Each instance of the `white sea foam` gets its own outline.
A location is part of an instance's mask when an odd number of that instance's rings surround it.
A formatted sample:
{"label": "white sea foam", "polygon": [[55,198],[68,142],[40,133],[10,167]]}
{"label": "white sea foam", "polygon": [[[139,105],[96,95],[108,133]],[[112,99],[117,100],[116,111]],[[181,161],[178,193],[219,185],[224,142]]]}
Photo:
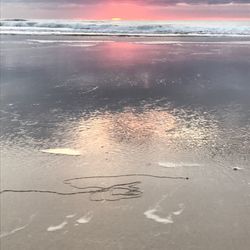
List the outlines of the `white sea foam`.
{"label": "white sea foam", "polygon": [[98,89],[100,87],[96,86],[91,89],[84,92],[81,93],[83,94],[90,93]]}
{"label": "white sea foam", "polygon": [[68,44],[68,46],[73,47],[93,47],[97,45],[98,44]]}
{"label": "white sea foam", "polygon": [[[59,44],[63,46],[80,47],[93,47],[97,45],[98,43],[99,42],[87,41],[81,41],[75,40],[77,41],[69,40],[30,40],[29,38],[28,43],[32,44],[36,44],[53,45],[57,45]],[[101,43],[100,41],[99,43]]]}
{"label": "white sea foam", "polygon": [[180,209],[171,213],[176,216],[177,216],[181,214],[182,214],[182,213],[184,210],[184,205],[183,204],[179,204],[179,207]]}
{"label": "white sea foam", "polygon": [[66,218],[73,218],[77,215],[75,214],[69,214],[71,215],[67,215]]}
{"label": "white sea foam", "polygon": [[158,162],[158,165],[165,168],[170,168],[185,167],[199,167],[203,165],[198,163],[182,162],[177,162],[179,163],[173,162]]}
{"label": "white sea foam", "polygon": [[26,225],[16,228],[9,232],[4,232],[0,234],[0,238],[1,238],[12,235],[13,234],[24,229],[29,225],[27,223]]}
{"label": "white sea foam", "polygon": [[84,21],[54,20],[0,20],[1,34],[44,34],[49,35],[47,34],[64,35],[62,34],[81,35],[85,34],[88,35],[126,35],[149,36],[194,36],[250,36],[250,21],[239,21],[221,22],[212,21],[208,22],[186,21],[142,21],[144,22],[136,21]]}
{"label": "white sea foam", "polygon": [[55,226],[53,225],[48,227],[47,230],[49,232],[53,232],[59,230],[60,230],[66,226],[68,224],[67,221],[65,221],[60,224]]}
{"label": "white sea foam", "polygon": [[179,204],[179,209],[170,213],[165,217],[161,217],[156,213],[163,209],[161,209],[160,204],[166,197],[162,197],[164,198],[162,199],[158,202],[157,203],[154,208],[148,210],[144,212],[144,215],[149,219],[151,219],[155,221],[156,222],[164,224],[170,224],[174,223],[173,216],[179,216],[184,210],[184,204]]}
{"label": "white sea foam", "polygon": [[91,218],[92,220],[93,214],[90,212],[88,213],[82,217],[77,220],[77,223],[81,224],[85,224],[89,222],[90,222]]}
{"label": "white sea foam", "polygon": [[18,232],[24,229],[31,223],[33,219],[36,215],[37,214],[34,214],[30,216],[28,223],[22,226],[18,227],[14,229],[9,232],[4,232],[0,233],[0,238],[2,238],[8,236],[9,236]]}
{"label": "white sea foam", "polygon": [[178,40],[174,41],[153,41],[133,42],[137,44],[152,45],[160,45],[177,44],[179,45],[184,44],[215,44],[224,45],[228,44],[245,45],[249,45],[250,43],[250,41],[225,41],[227,42],[219,41],[210,41],[212,42],[206,41],[205,42],[199,41],[185,41]]}
{"label": "white sea foam", "polygon": [[34,39],[29,39],[26,41],[33,43],[42,43],[40,44],[46,43],[44,44],[51,43],[68,43],[73,44],[71,43],[78,44],[86,44],[84,43],[90,44],[95,43],[93,44],[101,43],[105,43],[114,42],[112,41],[95,40],[49,40],[45,39],[47,40],[37,39],[38,40]]}
{"label": "white sea foam", "polygon": [[144,215],[149,219],[151,219],[159,223],[168,224],[174,223],[173,222],[173,220],[171,215],[168,216],[164,218],[159,216],[159,215],[156,214],[157,210],[155,207],[154,209],[146,210],[148,211],[144,212]]}

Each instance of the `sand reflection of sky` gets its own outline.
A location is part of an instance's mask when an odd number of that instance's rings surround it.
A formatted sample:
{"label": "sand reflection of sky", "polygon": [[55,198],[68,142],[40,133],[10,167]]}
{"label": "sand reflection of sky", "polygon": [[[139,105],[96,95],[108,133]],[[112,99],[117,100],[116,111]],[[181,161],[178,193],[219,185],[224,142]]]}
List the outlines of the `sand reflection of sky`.
{"label": "sand reflection of sky", "polygon": [[89,151],[95,152],[97,147],[105,147],[105,151],[115,151],[128,146],[141,146],[139,145],[150,147],[154,142],[154,145],[164,144],[169,145],[179,144],[200,145],[212,140],[217,130],[216,123],[211,117],[207,118],[198,114],[190,114],[183,112],[176,114],[163,110],[153,109],[155,110],[145,110],[140,112],[132,108],[128,108],[120,112],[111,113],[110,111],[91,118],[87,120],[85,119],[79,122],[79,128],[73,131],[78,131],[74,136],[76,139],[77,147],[84,148]]}
{"label": "sand reflection of sky", "polygon": [[105,45],[105,49],[101,51],[101,57],[107,61],[107,63],[115,63],[115,64],[119,62],[119,64],[125,66],[123,65],[139,64],[144,63],[148,56],[148,52],[149,54],[151,52],[139,44],[126,42],[113,42],[111,43],[106,43]]}

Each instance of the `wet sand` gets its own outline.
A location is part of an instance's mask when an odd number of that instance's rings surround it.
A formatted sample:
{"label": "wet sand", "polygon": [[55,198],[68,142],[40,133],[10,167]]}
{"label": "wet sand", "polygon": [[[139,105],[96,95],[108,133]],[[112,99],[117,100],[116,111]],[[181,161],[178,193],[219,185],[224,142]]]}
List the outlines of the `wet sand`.
{"label": "wet sand", "polygon": [[175,250],[179,249],[246,250],[250,247],[250,55],[249,38],[136,38],[17,36],[2,36],[1,44],[1,191],[1,250],[24,249],[45,249],[54,250],[83,249],[124,250],[139,249]]}

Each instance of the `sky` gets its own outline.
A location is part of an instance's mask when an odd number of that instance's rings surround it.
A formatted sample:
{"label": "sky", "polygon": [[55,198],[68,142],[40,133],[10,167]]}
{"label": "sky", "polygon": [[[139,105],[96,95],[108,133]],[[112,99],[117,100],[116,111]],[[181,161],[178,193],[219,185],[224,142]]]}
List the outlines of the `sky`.
{"label": "sky", "polygon": [[250,0],[1,0],[1,18],[14,18],[37,19],[65,19],[110,20],[180,20],[238,20],[246,19],[250,20]]}

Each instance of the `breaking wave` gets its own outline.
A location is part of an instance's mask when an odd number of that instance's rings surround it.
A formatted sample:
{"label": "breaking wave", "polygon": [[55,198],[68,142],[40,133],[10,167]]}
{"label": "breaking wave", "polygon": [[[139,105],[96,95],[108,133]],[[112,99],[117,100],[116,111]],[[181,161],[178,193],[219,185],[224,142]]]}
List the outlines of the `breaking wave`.
{"label": "breaking wave", "polygon": [[1,34],[39,34],[76,35],[107,35],[148,36],[250,36],[250,21],[234,21],[236,22],[216,21],[200,22],[194,21],[178,21],[172,22],[162,21],[157,22],[115,21],[84,21],[54,20],[37,20],[9,19],[0,21],[0,28]]}

